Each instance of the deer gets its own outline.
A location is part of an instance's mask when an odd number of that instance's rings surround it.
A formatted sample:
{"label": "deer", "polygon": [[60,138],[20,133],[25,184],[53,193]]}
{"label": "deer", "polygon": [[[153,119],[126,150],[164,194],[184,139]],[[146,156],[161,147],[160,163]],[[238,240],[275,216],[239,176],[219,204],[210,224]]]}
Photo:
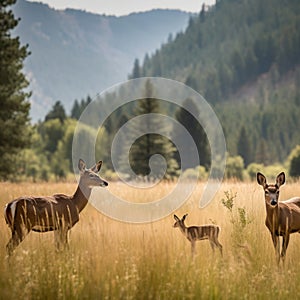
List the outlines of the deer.
{"label": "deer", "polygon": [[[279,190],[281,186],[285,183],[285,173],[281,172],[276,178],[276,184],[268,184],[266,178],[262,173],[258,172],[257,175],[257,180],[258,184],[262,186],[264,191],[265,202],[266,210],[266,217],[265,224],[270,232],[275,252],[278,266],[281,259],[284,265],[284,263],[291,233],[300,232],[300,197],[296,197],[283,201],[279,201]],[[280,254],[280,235],[282,238],[282,248]]]}
{"label": "deer", "polygon": [[220,231],[220,227],[216,225],[212,225],[194,226],[186,227],[184,222],[188,214],[186,214],[181,218],[183,219],[178,218],[174,213],[174,218],[176,222],[175,222],[173,226],[174,228],[179,227],[184,236],[191,242],[191,252],[193,257],[195,253],[195,244],[197,240],[204,240],[208,239],[210,243],[211,247],[214,253],[215,247],[217,247],[218,248],[222,256],[222,248],[223,248],[221,244],[218,240],[218,236]]}
{"label": "deer", "polygon": [[74,194],[70,196],[63,194],[55,194],[51,196],[41,197],[26,196],[18,198],[6,204],[4,211],[5,220],[11,231],[11,238],[6,246],[6,250],[9,257],[17,247],[31,231],[43,233],[53,231],[56,250],[59,251],[68,247],[68,232],[79,220],[79,214],[84,209],[87,204],[93,187],[104,187],[109,186],[107,182],[100,178],[98,174],[102,165],[101,160],[88,170],[84,161],[79,159],[78,165],[80,176],[78,186]]}

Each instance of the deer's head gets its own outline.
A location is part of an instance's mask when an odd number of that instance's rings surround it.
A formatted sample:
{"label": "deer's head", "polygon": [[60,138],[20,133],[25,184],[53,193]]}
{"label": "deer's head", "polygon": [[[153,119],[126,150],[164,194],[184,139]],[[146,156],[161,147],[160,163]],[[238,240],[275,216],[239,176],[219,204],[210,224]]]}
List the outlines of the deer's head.
{"label": "deer's head", "polygon": [[185,227],[184,221],[188,214],[186,214],[181,218],[183,219],[179,219],[174,213],[174,218],[176,222],[175,222],[173,226],[174,228],[177,227]]}
{"label": "deer's head", "polygon": [[266,204],[270,205],[270,206],[275,207],[278,205],[279,193],[279,187],[285,183],[285,174],[286,173],[282,172],[277,176],[275,184],[267,184],[266,178],[262,173],[258,172],[257,175],[257,180],[258,184],[262,186],[264,190],[265,194],[265,198]]}
{"label": "deer's head", "polygon": [[86,166],[85,162],[81,159],[79,159],[78,166],[80,173],[80,181],[83,185],[91,187],[95,186],[99,186],[104,187],[108,186],[108,183],[102,179],[100,177],[97,173],[100,171],[102,165],[102,161],[100,161],[94,165],[94,166],[89,169],[86,168]]}

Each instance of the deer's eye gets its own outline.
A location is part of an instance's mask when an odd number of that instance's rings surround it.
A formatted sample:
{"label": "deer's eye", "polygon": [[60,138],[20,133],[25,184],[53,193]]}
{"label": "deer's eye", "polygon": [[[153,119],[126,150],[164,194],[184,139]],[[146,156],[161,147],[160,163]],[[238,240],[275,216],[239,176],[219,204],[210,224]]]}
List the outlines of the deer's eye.
{"label": "deer's eye", "polygon": [[269,195],[269,191],[267,190],[265,190],[265,195]]}
{"label": "deer's eye", "polygon": [[279,191],[276,191],[276,195],[279,195]]}

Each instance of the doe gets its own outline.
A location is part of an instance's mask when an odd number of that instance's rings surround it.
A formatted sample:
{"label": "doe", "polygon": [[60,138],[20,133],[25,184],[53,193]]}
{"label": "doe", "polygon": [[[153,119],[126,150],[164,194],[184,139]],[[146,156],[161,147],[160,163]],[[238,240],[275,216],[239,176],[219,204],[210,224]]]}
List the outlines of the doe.
{"label": "doe", "polygon": [[68,246],[68,232],[79,220],[79,214],[87,204],[91,191],[92,187],[97,186],[105,187],[109,184],[98,176],[102,164],[101,160],[91,168],[87,169],[84,161],[80,159],[78,165],[80,173],[80,178],[79,183],[74,195],[70,196],[63,194],[54,194],[53,196],[39,197],[21,197],[12,201],[5,206],[4,214],[6,222],[11,229],[12,235],[6,247],[8,255],[11,255],[14,250],[24,239],[31,230],[37,232],[43,232],[54,231],[55,245],[58,251]]}
{"label": "doe", "polygon": [[[300,232],[300,197],[296,197],[283,201],[279,202],[279,187],[285,183],[285,174],[286,173],[282,172],[277,176],[275,184],[267,184],[266,177],[262,173],[258,172],[257,175],[257,180],[258,184],[262,186],[264,190],[265,203],[266,207],[266,217],[265,226],[269,229],[272,239],[275,250],[278,265],[280,262],[280,257],[284,264],[284,262],[289,241],[291,233]],[[282,249],[280,255],[280,244],[279,237],[282,236]]]}

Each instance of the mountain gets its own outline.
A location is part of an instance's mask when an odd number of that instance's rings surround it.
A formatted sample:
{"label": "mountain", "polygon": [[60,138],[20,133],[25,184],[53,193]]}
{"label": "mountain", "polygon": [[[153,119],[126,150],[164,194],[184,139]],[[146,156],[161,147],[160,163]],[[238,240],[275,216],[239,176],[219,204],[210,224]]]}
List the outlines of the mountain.
{"label": "mountain", "polygon": [[217,0],[215,5],[208,8],[204,6],[198,15],[190,19],[186,30],[180,33],[150,56],[145,58],[139,67],[139,71],[132,72],[132,78],[136,72],[141,76],[160,76],[177,80],[184,82],[202,94],[205,98],[214,108],[219,117],[224,130],[227,143],[227,150],[232,155],[238,154],[243,156],[245,162],[256,162],[268,164],[285,161],[292,148],[300,143],[300,54],[300,0]]}
{"label": "mountain", "polygon": [[57,10],[51,8],[46,4],[18,0],[13,9],[15,16],[21,20],[14,34],[20,36],[22,44],[28,44],[31,55],[25,60],[25,71],[31,83],[30,89],[34,92],[31,98],[32,103],[31,116],[34,121],[42,117],[47,113],[55,101],[60,100],[68,111],[75,100],[89,95],[93,96],[116,83],[126,80],[134,60],[137,58],[141,60],[146,53],[150,54],[169,38],[171,34],[183,31],[186,27],[191,14],[175,10],[156,10],[140,13],[136,13],[120,17],[99,15],[73,9]]}
{"label": "mountain", "polygon": [[279,74],[284,74],[300,63],[300,2],[295,0],[218,0],[215,6],[202,10],[198,16],[190,19],[189,24],[186,30],[176,35],[174,40],[162,46],[151,58],[144,61],[141,72],[145,76],[161,76],[174,78],[184,81],[204,95],[211,102],[219,102],[259,76],[268,72],[275,66]]}

